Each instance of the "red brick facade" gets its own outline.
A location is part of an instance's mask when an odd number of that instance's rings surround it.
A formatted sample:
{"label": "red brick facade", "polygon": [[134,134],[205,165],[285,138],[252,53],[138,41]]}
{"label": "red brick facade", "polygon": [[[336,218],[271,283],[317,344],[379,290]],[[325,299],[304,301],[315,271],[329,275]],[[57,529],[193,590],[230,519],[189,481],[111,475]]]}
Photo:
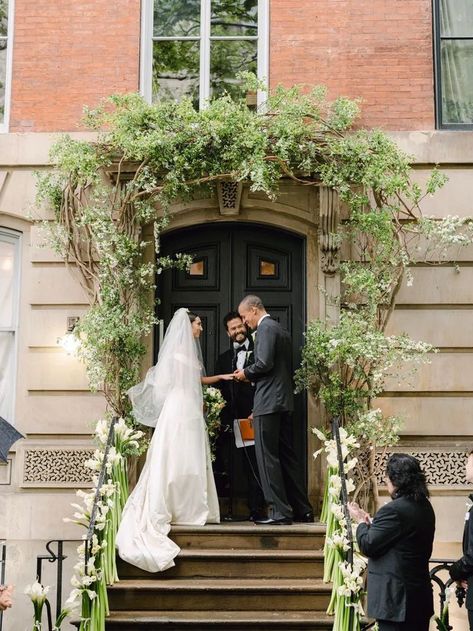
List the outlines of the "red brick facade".
{"label": "red brick facade", "polygon": [[363,98],[363,124],[397,130],[434,129],[434,97],[432,29],[432,0],[271,0],[271,13],[270,78],[271,84],[281,83],[287,86],[297,83],[324,84],[328,86],[330,96],[342,95]]}
{"label": "red brick facade", "polygon": [[[434,128],[434,113],[431,0],[270,0],[270,85],[302,83],[328,85],[330,96],[343,95],[363,98],[363,124],[398,130]],[[139,86],[140,0],[16,0],[10,131],[52,131],[76,129],[84,104],[95,106],[101,98],[114,92],[136,91]]]}
{"label": "red brick facade", "polygon": [[140,26],[140,0],[134,0],[20,0],[16,0],[10,126],[10,131],[75,131],[84,105],[96,106],[101,97],[117,92],[138,91]]}

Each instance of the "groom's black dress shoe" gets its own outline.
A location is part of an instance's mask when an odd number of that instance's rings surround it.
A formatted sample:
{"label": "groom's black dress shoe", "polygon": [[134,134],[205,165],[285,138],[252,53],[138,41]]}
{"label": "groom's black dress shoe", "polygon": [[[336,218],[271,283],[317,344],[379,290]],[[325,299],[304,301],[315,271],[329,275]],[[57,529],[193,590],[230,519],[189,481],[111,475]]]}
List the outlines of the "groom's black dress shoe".
{"label": "groom's black dress shoe", "polygon": [[311,512],[304,513],[303,515],[299,515],[294,517],[294,522],[299,523],[314,523],[314,520],[315,521],[313,512],[309,511]]}
{"label": "groom's black dress shoe", "polygon": [[291,525],[293,521],[289,518],[286,517],[277,519],[270,518],[255,520],[254,522],[255,524],[264,525]]}
{"label": "groom's black dress shoe", "polygon": [[256,511],[249,514],[248,521],[256,522],[258,521],[265,520],[266,518],[265,514],[262,512]]}

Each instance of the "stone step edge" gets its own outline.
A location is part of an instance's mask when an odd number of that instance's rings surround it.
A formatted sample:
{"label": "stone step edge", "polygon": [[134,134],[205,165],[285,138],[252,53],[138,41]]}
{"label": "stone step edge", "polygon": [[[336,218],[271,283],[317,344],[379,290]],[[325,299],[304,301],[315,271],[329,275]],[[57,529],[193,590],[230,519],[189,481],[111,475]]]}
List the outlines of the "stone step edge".
{"label": "stone step edge", "polygon": [[249,522],[245,525],[229,523],[219,524],[207,524],[202,526],[180,525],[172,525],[170,533],[171,538],[173,533],[178,534],[224,534],[228,535],[235,534],[247,534],[254,535],[265,534],[270,534],[274,536],[291,534],[302,535],[324,535],[326,531],[326,526],[320,523],[306,524],[303,523],[290,525],[283,525],[267,526],[255,524]]}
{"label": "stone step edge", "polygon": [[143,591],[192,591],[197,592],[201,591],[240,592],[250,591],[261,592],[314,592],[331,592],[331,584],[324,583],[322,579],[286,579],[246,578],[236,579],[221,578],[217,579],[123,579],[108,588],[108,591],[138,590]]}
{"label": "stone step edge", "polygon": [[[234,559],[267,560],[308,560],[323,561],[324,557],[322,548],[313,550],[309,549],[296,550],[288,549],[267,549],[261,550],[234,548],[227,549],[209,548],[182,548],[176,559],[176,561],[190,559],[208,559],[217,560],[221,559],[228,560]],[[130,564],[118,558],[117,560],[120,566],[129,567],[135,567]]]}
{"label": "stone step edge", "polygon": [[325,612],[303,611],[246,611],[237,610],[215,611],[210,610],[168,611],[138,611],[112,611],[106,620],[113,622],[121,620],[125,622],[159,622],[164,621],[187,622],[195,622],[227,623],[233,620],[239,623],[266,622],[288,622],[311,623],[316,622],[333,623],[333,616],[329,616]]}

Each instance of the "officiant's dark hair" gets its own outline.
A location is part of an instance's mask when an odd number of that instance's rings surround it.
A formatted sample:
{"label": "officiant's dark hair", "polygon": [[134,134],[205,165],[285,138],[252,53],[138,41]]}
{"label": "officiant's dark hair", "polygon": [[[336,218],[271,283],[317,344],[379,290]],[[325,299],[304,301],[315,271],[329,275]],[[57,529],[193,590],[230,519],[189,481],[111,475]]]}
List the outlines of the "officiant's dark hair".
{"label": "officiant's dark hair", "polygon": [[425,476],[421,468],[418,460],[409,454],[401,453],[393,453],[388,461],[386,468],[386,473],[389,479],[395,488],[392,498],[395,499],[401,497],[409,497],[417,501],[429,497],[429,493],[426,482]]}
{"label": "officiant's dark hair", "polygon": [[228,322],[232,320],[237,318],[241,320],[241,318],[240,314],[236,311],[231,311],[225,315],[223,319],[223,324],[226,330],[228,330]]}

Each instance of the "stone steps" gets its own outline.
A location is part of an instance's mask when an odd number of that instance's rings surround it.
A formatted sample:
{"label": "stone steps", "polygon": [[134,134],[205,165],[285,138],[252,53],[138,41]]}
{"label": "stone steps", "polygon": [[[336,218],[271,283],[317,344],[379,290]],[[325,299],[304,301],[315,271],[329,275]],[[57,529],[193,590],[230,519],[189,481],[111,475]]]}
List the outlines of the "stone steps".
{"label": "stone steps", "polygon": [[[163,573],[161,579],[176,578],[275,578],[282,576],[289,578],[321,578],[323,574],[323,552],[319,550],[289,550],[285,549],[265,550],[251,549],[247,550],[231,549],[226,550],[195,548],[184,548],[176,559],[176,566]],[[118,565],[120,579],[157,578],[153,575],[119,560]]]}
{"label": "stone steps", "polygon": [[174,526],[169,536],[182,548],[174,567],[165,572],[153,574],[145,572],[120,560],[118,566],[120,581],[108,589],[110,613],[106,623],[107,631],[138,631],[142,629],[205,630],[210,629],[269,630],[273,628],[283,631],[308,630],[328,630],[332,628],[332,619],[325,614],[331,591],[330,587],[322,582],[323,562],[322,550],[325,528],[319,524],[296,524],[289,526],[260,526],[249,523],[225,523],[200,527]]}
{"label": "stone steps", "polygon": [[284,611],[305,610],[324,611],[328,605],[331,588],[319,579],[198,579],[143,579],[124,580],[117,583],[108,589],[110,609],[115,611],[119,610],[134,611],[161,610],[208,610],[212,611],[235,610],[263,610]]}
{"label": "stone steps", "polygon": [[172,629],[176,631],[189,629],[195,631],[230,629],[234,631],[259,630],[297,631],[308,630],[328,631],[332,628],[333,618],[319,612],[314,615],[314,611],[295,611],[291,612],[269,611],[217,611],[213,612],[199,611],[184,611],[156,611],[140,612],[128,611],[112,612],[107,621],[107,631],[138,631],[142,629]]}
{"label": "stone steps", "polygon": [[200,527],[172,526],[171,537],[181,548],[230,549],[308,549],[312,550],[322,549],[324,543],[325,527],[320,524],[296,524],[289,526],[265,526],[255,525],[251,523],[237,524],[229,522],[216,525],[208,525]]}

